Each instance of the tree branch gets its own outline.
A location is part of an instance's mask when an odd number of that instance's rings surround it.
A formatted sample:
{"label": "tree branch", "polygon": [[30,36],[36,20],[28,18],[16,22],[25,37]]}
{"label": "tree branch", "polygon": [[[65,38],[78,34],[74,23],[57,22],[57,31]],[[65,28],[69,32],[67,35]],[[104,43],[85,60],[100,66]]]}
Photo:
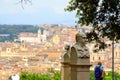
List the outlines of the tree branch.
{"label": "tree branch", "polygon": [[28,3],[32,5],[32,0],[19,0],[19,4],[20,3],[22,8],[24,9],[24,5],[23,7],[24,4],[28,4]]}

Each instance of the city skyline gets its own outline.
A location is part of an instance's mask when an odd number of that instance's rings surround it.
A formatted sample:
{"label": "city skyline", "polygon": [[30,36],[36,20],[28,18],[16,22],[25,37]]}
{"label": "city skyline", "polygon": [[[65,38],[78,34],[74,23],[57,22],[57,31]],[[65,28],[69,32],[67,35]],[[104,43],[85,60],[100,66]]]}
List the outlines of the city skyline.
{"label": "city skyline", "polygon": [[75,22],[76,18],[75,20],[75,12],[65,12],[64,9],[65,8],[67,7],[68,3],[70,0],[59,0],[61,1],[52,0],[49,2],[46,0],[43,1],[35,0],[30,3],[26,3],[25,5],[25,3],[21,4],[18,2],[21,0],[1,0],[0,7],[0,12],[1,10],[0,17],[0,24],[29,24],[33,25],[46,24],[60,24],[73,25],[77,24]]}

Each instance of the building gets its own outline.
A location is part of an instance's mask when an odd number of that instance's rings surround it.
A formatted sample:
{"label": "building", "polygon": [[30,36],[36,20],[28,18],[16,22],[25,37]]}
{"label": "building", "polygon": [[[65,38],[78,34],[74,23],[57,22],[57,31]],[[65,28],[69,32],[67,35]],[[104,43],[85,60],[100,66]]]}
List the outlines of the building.
{"label": "building", "polygon": [[22,42],[35,43],[40,43],[38,44],[45,43],[47,39],[47,31],[44,29],[40,29],[39,28],[38,33],[24,32],[20,33],[18,36],[18,40]]}

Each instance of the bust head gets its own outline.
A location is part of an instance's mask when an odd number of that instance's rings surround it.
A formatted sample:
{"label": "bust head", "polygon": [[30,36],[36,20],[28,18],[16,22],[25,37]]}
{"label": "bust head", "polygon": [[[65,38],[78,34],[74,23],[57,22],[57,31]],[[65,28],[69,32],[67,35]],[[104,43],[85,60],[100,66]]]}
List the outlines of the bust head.
{"label": "bust head", "polygon": [[80,45],[85,45],[85,39],[84,41],[85,36],[83,34],[77,33],[76,36],[76,42],[82,44]]}
{"label": "bust head", "polygon": [[68,45],[66,44],[64,48],[65,50],[69,50],[70,49],[70,45]]}

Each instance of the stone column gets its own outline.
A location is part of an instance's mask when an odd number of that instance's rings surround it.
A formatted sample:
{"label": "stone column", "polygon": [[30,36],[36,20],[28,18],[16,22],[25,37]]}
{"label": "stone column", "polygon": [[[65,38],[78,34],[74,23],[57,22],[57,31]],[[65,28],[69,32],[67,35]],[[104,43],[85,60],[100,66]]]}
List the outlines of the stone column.
{"label": "stone column", "polygon": [[65,49],[62,54],[61,57],[61,80],[70,80],[70,66],[69,65],[70,61],[69,52],[70,47],[71,46],[67,45],[64,47]]}
{"label": "stone column", "polygon": [[61,62],[62,66],[61,64],[61,80],[70,80],[70,69],[69,62]]}

